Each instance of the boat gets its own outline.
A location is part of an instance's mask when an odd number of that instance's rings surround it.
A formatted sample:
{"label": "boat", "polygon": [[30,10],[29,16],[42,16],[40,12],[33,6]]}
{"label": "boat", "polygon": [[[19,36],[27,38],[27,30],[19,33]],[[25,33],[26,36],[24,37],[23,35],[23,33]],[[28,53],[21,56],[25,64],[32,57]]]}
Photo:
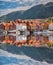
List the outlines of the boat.
{"label": "boat", "polygon": [[19,47],[24,46],[28,46],[39,47],[43,47],[41,46],[45,47],[44,46],[48,47],[52,47],[53,45],[53,22],[52,22],[47,19],[29,19],[31,20],[27,19],[28,20],[17,19],[19,20],[5,22],[1,22],[0,25],[0,43],[5,44],[6,43],[7,44],[14,45]]}

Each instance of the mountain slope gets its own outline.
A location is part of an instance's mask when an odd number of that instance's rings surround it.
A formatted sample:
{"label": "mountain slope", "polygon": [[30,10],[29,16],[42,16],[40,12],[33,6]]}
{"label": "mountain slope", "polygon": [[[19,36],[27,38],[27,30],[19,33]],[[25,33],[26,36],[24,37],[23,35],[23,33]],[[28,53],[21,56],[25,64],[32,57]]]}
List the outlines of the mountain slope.
{"label": "mountain slope", "polygon": [[32,19],[37,18],[44,18],[48,17],[53,16],[53,3],[49,2],[51,3],[46,3],[48,4],[44,5],[43,4],[35,6],[28,10],[23,13],[23,18],[25,19],[29,19],[27,18],[31,19],[32,17]]}
{"label": "mountain slope", "polygon": [[0,17],[0,20],[3,21],[3,20],[6,21],[18,19],[22,18],[20,19],[31,19],[40,18],[44,18],[48,17],[53,16],[53,2],[49,2],[51,3],[48,3],[45,5],[42,4],[35,6],[28,10],[21,12],[23,11],[19,11],[13,12],[7,15]]}

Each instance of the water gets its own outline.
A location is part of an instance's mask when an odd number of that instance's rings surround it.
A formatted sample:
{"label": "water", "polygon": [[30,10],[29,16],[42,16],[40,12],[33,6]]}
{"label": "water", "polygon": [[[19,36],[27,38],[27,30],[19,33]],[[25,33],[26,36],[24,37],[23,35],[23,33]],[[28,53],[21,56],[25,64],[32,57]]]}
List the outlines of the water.
{"label": "water", "polygon": [[53,49],[43,48],[29,47],[22,47],[18,48],[17,46],[11,46],[7,44],[1,44],[0,47],[0,64],[3,65],[53,65]]}
{"label": "water", "polygon": [[43,62],[37,61],[33,59],[32,58],[25,55],[18,55],[10,53],[1,49],[0,50],[0,64],[3,65],[53,65],[53,64],[50,64],[44,61]]}

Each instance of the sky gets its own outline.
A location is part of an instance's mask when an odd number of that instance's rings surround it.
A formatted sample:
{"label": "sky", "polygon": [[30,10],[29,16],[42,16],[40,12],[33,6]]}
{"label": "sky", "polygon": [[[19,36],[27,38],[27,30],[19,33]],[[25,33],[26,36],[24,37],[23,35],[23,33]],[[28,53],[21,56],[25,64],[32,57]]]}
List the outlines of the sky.
{"label": "sky", "polygon": [[25,10],[26,10],[36,5],[41,4],[46,4],[48,2],[53,2],[53,0],[0,0],[0,16],[2,16],[14,11]]}

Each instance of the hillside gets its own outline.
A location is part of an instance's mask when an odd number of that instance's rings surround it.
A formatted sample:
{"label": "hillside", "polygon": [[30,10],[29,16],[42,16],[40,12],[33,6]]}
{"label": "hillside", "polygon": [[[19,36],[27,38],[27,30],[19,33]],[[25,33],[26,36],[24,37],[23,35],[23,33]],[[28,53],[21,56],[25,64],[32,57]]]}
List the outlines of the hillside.
{"label": "hillside", "polygon": [[0,16],[0,21],[6,21],[18,19],[33,19],[40,18],[44,18],[48,17],[53,16],[53,3],[51,2],[50,2],[45,5],[42,4],[35,6],[28,10],[21,12],[23,11],[19,11],[13,12],[7,15],[5,15],[1,17]]}

